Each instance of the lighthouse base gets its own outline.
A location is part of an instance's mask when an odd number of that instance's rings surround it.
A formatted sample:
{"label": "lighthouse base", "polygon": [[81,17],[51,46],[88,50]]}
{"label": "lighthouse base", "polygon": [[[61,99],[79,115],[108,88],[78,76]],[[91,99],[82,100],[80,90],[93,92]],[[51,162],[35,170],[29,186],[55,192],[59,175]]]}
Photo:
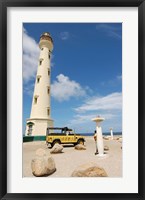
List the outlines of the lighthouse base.
{"label": "lighthouse base", "polygon": [[27,123],[26,127],[25,136],[44,136],[46,135],[46,131],[48,127],[53,127],[53,120],[51,119],[44,119],[30,118],[32,119],[27,119]]}

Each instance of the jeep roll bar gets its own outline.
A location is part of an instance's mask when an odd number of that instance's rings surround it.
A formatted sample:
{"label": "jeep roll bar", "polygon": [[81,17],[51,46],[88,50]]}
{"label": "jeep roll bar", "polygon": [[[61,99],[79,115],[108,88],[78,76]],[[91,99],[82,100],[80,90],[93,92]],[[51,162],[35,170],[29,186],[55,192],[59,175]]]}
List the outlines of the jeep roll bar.
{"label": "jeep roll bar", "polygon": [[67,127],[61,127],[63,128],[57,127],[48,127],[46,131],[46,135],[49,135],[49,130],[62,130],[62,133],[64,130],[64,132],[68,131],[72,131],[72,129],[70,129]]}

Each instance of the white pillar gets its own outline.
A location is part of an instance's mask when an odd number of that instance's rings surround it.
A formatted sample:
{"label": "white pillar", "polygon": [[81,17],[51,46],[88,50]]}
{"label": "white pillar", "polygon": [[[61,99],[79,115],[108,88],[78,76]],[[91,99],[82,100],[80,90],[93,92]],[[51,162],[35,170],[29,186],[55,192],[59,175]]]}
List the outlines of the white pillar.
{"label": "white pillar", "polygon": [[96,124],[97,138],[97,144],[99,155],[103,155],[104,153],[104,147],[102,133],[102,127],[100,126],[100,122],[97,122]]}
{"label": "white pillar", "polygon": [[101,122],[105,120],[105,119],[100,117],[100,116],[97,117],[92,119],[92,121],[95,121],[96,123],[97,138],[97,143],[98,151],[98,155],[96,155],[102,157],[105,156],[104,151],[104,146],[102,133]]}
{"label": "white pillar", "polygon": [[[50,76],[51,72],[50,61],[51,53],[53,49],[53,42],[51,37],[49,33],[43,33],[40,38],[39,46],[40,50],[40,54],[38,62],[37,74],[36,76],[34,90],[31,109],[30,119],[27,119],[26,135],[28,135],[28,131],[30,135],[46,135],[46,130],[48,126],[51,127],[53,126],[53,121],[51,118],[50,96],[50,90],[51,92],[50,83]],[[31,128],[31,134],[30,131],[30,123],[34,123],[33,124]]]}
{"label": "white pillar", "polygon": [[111,139],[113,140],[113,130],[114,129],[110,128]]}

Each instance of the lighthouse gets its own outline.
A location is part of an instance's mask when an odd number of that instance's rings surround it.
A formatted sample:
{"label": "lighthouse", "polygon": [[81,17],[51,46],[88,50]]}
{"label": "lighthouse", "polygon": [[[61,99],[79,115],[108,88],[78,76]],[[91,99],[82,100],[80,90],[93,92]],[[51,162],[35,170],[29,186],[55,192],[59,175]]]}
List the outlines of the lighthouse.
{"label": "lighthouse", "polygon": [[50,90],[51,92],[50,84],[50,80],[51,70],[50,63],[51,55],[53,48],[53,41],[51,36],[47,31],[40,36],[39,46],[40,50],[40,56],[39,56],[37,72],[35,82],[33,97],[32,102],[30,118],[28,119],[27,120],[26,131],[25,135],[33,135],[31,136],[45,135],[47,127],[52,127],[53,125],[53,120],[51,119],[51,115],[50,94]]}

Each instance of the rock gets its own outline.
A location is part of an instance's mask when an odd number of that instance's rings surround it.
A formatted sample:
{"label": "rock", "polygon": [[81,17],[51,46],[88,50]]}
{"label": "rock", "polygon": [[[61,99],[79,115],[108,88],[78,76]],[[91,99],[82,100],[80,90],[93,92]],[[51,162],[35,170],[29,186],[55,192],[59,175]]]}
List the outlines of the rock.
{"label": "rock", "polygon": [[51,157],[44,156],[42,157],[38,156],[40,157],[37,157],[33,159],[32,159],[31,163],[31,167],[33,175],[39,177],[43,176],[47,176],[55,172],[56,170],[54,159]]}
{"label": "rock", "polygon": [[55,144],[51,150],[50,153],[62,153],[63,147],[63,146],[59,144]]}
{"label": "rock", "polygon": [[111,138],[110,136],[104,136],[103,139],[108,140],[112,139]]}
{"label": "rock", "polygon": [[75,146],[75,149],[78,150],[86,150],[86,147],[84,146],[85,145],[79,144]]}
{"label": "rock", "polygon": [[109,147],[108,146],[104,146],[104,151],[108,151],[109,149]]}
{"label": "rock", "polygon": [[106,177],[108,176],[104,169],[100,167],[96,166],[96,164],[90,163],[86,164],[80,166],[73,172],[71,176],[74,177]]}
{"label": "rock", "polygon": [[46,151],[44,149],[40,148],[36,150],[36,153],[35,151],[36,156],[46,156]]}
{"label": "rock", "polygon": [[116,138],[117,141],[121,143],[122,143],[122,137],[120,137]]}

